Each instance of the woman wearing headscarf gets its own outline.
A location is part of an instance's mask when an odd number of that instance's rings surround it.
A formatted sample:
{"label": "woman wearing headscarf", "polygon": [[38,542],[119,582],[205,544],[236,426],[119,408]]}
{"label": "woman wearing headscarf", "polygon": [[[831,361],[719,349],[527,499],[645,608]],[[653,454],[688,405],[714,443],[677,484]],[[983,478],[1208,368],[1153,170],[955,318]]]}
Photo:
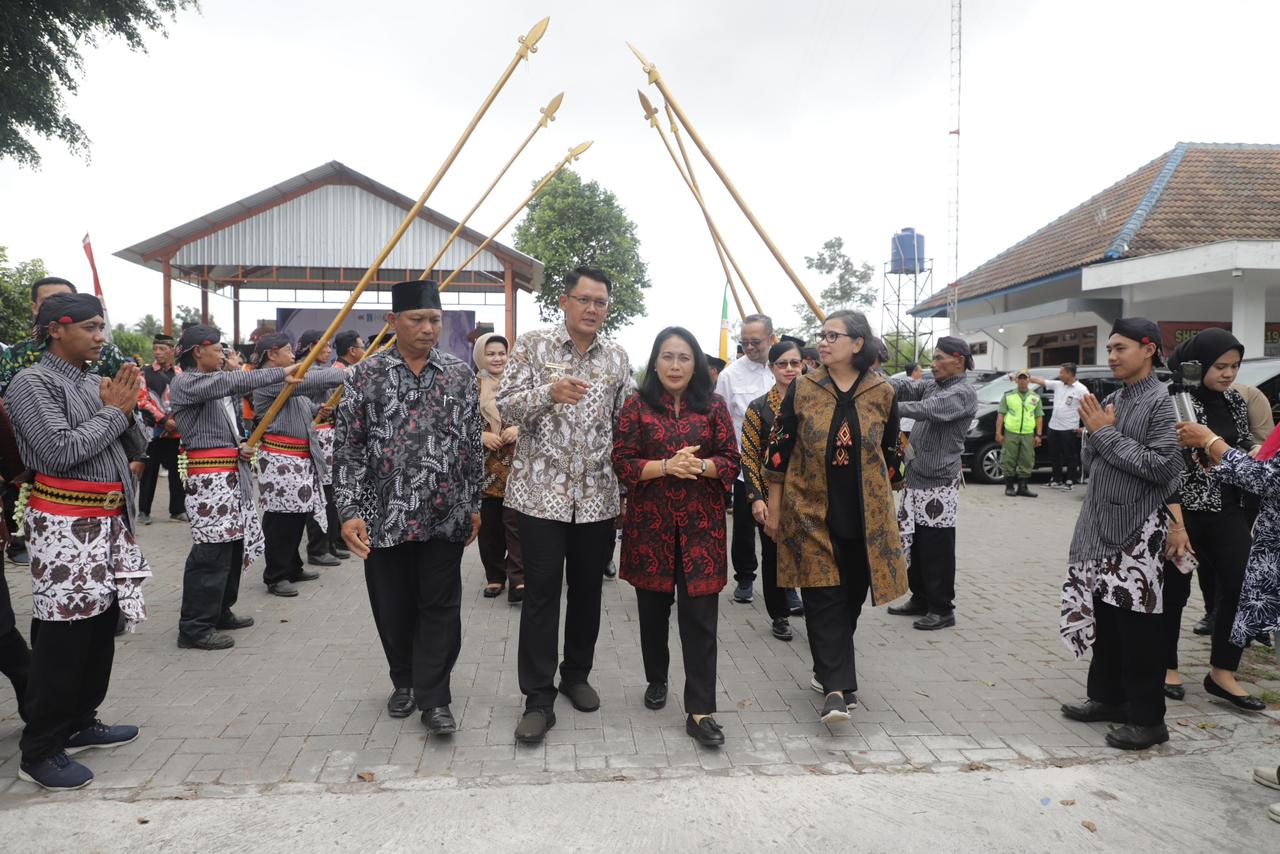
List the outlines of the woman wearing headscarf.
{"label": "woman wearing headscarf", "polygon": [[487,582],[483,595],[487,598],[496,598],[506,585],[508,589],[508,601],[514,605],[522,600],[524,587],[522,558],[515,510],[504,508],[504,495],[519,430],[515,425],[504,426],[496,402],[496,397],[507,360],[509,348],[507,339],[495,333],[487,333],[477,338],[473,350],[473,358],[477,371],[480,413],[484,422],[481,439],[485,450],[485,472],[482,484],[481,525],[478,540],[480,556],[485,570]]}
{"label": "woman wearing headscarf", "polygon": [[849,711],[857,706],[854,637],[863,605],[869,591],[873,605],[885,604],[907,591],[907,570],[894,510],[889,469],[896,467],[898,417],[894,387],[871,369],[876,357],[876,340],[863,313],[838,310],[827,317],[818,338],[822,367],[795,380],[786,393],[774,427],[766,465],[769,494],[766,534],[778,544],[778,585],[801,588],[815,676],[825,696],[820,720],[827,723],[849,719]]}
{"label": "woman wearing headscarf", "polygon": [[[1261,711],[1266,704],[1240,687],[1235,677],[1242,656],[1242,646],[1232,643],[1231,637],[1252,541],[1252,520],[1241,488],[1210,475],[1204,450],[1186,450],[1178,498],[1190,544],[1198,560],[1207,610],[1214,615],[1209,673],[1202,684],[1207,692],[1245,710]],[[1169,362],[1176,379],[1184,366],[1197,363],[1202,375],[1201,383],[1187,387],[1198,423],[1220,439],[1216,446],[1236,449],[1247,455],[1253,447],[1247,404],[1241,394],[1232,387],[1244,355],[1244,345],[1225,329],[1207,328],[1178,346]],[[1181,612],[1190,589],[1189,574],[1166,572],[1169,596],[1164,609],[1169,660],[1165,683],[1165,694],[1179,700],[1185,694],[1177,668],[1177,641]]]}

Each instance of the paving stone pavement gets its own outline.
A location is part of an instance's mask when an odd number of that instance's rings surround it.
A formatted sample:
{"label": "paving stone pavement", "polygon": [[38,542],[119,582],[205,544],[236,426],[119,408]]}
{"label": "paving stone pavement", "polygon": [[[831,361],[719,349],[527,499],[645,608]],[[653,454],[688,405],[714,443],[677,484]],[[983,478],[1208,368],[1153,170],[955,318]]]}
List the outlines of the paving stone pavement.
{"label": "paving stone pavement", "polygon": [[[112,686],[100,715],[107,721],[139,724],[142,735],[134,744],[82,756],[97,776],[88,793],[111,797],[160,797],[226,793],[231,786],[286,793],[360,782],[518,782],[728,774],[822,774],[866,771],[995,769],[1118,761],[1122,754],[1104,745],[1106,725],[1073,723],[1059,716],[1059,704],[1083,697],[1087,661],[1075,663],[1057,637],[1058,597],[1068,543],[1082,496],[1041,489],[1040,499],[1007,499],[999,487],[970,486],[961,494],[957,628],[925,634],[878,608],[865,608],[857,638],[860,707],[849,722],[829,727],[818,722],[819,695],[808,688],[810,660],[802,618],[792,644],[772,639],[761,596],[745,607],[721,593],[718,717],[727,737],[723,749],[700,749],[684,734],[678,637],[672,635],[672,697],[665,711],[646,710],[634,595],[626,582],[605,581],[601,632],[592,679],[602,698],[601,711],[584,715],[559,702],[557,725],[540,746],[516,746],[511,735],[523,702],[515,678],[519,608],[480,597],[484,577],[474,546],[464,557],[463,645],[452,683],[458,734],[429,739],[417,717],[390,719],[383,708],[390,682],[371,618],[359,561],[326,570],[293,600],[267,596],[258,565],[245,577],[237,612],[257,619],[228,652],[178,650],[175,645],[181,571],[189,543],[186,525],[160,520],[138,536],[156,571],[146,591],[151,617],[137,633],[118,639]],[[1201,610],[1198,590],[1188,608],[1183,647],[1187,700],[1169,705],[1170,742],[1150,752],[1153,757],[1280,743],[1280,712],[1244,714],[1207,698],[1197,684],[1207,669],[1207,643],[1189,632]],[[0,791],[29,796],[36,787],[16,780],[20,725],[12,692],[0,685]],[[29,586],[21,568],[8,566],[5,573],[22,626],[29,615]]]}

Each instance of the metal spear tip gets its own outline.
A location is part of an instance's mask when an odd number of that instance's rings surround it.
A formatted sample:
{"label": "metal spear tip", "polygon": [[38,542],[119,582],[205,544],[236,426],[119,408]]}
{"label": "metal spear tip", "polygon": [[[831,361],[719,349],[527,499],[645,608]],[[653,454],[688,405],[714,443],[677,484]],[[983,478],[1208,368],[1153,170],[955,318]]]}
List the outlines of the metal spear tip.
{"label": "metal spear tip", "polygon": [[591,147],[594,141],[592,140],[588,140],[569,150],[569,159],[574,160],[578,159],[585,151]]}
{"label": "metal spear tip", "polygon": [[544,117],[542,123],[545,128],[547,123],[554,120],[555,114],[563,101],[564,93],[560,92],[544,107],[539,110]]}
{"label": "metal spear tip", "polygon": [[544,35],[549,25],[549,16],[543,18],[534,25],[526,35],[519,37],[518,41],[522,47],[518,51],[521,56],[527,59],[528,53],[536,53],[537,49],[536,45]]}
{"label": "metal spear tip", "polygon": [[637,93],[646,117],[652,123],[657,112],[652,104],[643,91],[638,89]]}

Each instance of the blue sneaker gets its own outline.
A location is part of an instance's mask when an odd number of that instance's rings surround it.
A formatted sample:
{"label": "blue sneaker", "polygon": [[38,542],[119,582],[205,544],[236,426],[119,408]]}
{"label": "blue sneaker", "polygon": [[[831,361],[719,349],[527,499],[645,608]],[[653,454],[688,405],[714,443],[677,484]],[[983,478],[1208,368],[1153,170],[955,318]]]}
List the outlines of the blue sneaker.
{"label": "blue sneaker", "polygon": [[753,602],[753,586],[751,582],[739,582],[733,595],[733,601],[737,603],[747,604]]}
{"label": "blue sneaker", "polygon": [[33,783],[49,790],[72,790],[81,788],[89,784],[94,778],[93,772],[85,766],[69,758],[65,751],[61,751],[40,762],[32,764],[24,762],[19,765],[18,778]]}
{"label": "blue sneaker", "polygon": [[115,747],[130,743],[137,739],[139,732],[138,727],[129,725],[108,726],[96,719],[92,725],[72,735],[65,745],[66,754],[72,754],[92,748],[106,748]]}
{"label": "blue sneaker", "polygon": [[804,616],[804,607],[799,593],[794,589],[787,589],[786,594],[786,598],[788,610],[791,616]]}

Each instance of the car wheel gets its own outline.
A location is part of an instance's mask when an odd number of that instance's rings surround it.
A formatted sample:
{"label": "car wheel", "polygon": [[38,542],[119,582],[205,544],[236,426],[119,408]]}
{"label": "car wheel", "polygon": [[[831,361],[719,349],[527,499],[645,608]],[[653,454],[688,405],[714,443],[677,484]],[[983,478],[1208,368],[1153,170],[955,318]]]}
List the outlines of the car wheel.
{"label": "car wheel", "polygon": [[1001,458],[1002,450],[1000,444],[992,443],[982,448],[973,458],[972,471],[974,480],[979,483],[986,484],[998,483],[1003,481],[1003,473],[1001,467]]}

